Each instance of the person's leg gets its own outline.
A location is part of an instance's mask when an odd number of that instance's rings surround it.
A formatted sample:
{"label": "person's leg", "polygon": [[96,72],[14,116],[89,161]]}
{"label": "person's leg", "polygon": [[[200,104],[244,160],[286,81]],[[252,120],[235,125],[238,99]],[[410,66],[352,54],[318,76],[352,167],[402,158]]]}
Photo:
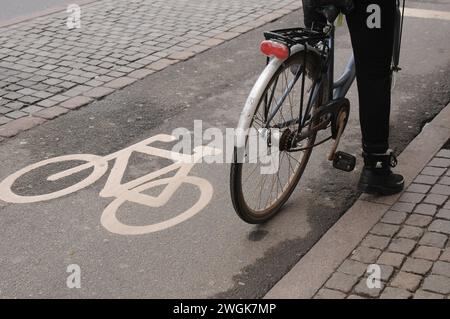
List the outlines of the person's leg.
{"label": "person's leg", "polygon": [[[395,0],[356,0],[355,5],[355,10],[347,16],[355,58],[357,75],[357,81],[359,96],[360,118],[362,134],[363,150],[369,153],[385,153],[389,147],[389,125],[391,98],[391,62],[393,46],[395,10],[396,6]],[[378,10],[374,5],[379,7],[378,13],[370,10]],[[380,24],[376,25],[378,17]]]}
{"label": "person's leg", "polygon": [[355,10],[347,16],[355,58],[358,89],[359,95],[360,119],[362,135],[364,166],[358,187],[365,192],[387,195],[397,193],[403,190],[404,180],[402,176],[392,173],[391,168],[395,166],[396,160],[392,153],[388,152],[389,144],[389,124],[391,104],[391,65],[393,49],[395,14],[396,10],[396,0],[355,0]]}

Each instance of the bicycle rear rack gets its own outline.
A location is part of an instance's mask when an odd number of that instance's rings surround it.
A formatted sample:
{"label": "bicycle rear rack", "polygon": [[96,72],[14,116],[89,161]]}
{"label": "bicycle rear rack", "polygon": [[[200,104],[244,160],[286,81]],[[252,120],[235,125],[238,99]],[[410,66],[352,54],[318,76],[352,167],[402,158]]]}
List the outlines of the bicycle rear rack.
{"label": "bicycle rear rack", "polygon": [[286,44],[289,47],[299,44],[305,44],[314,45],[328,38],[329,36],[328,34],[323,32],[305,28],[291,28],[287,29],[283,29],[266,32],[264,34],[266,40],[272,40]]}

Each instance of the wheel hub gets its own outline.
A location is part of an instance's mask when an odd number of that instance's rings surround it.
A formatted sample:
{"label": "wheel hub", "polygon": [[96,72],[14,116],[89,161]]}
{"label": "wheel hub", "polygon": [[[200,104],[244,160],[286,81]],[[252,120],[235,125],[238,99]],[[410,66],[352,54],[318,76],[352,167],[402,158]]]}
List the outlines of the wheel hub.
{"label": "wheel hub", "polygon": [[297,133],[293,132],[288,128],[289,129],[284,130],[282,134],[280,139],[279,146],[280,152],[284,151],[288,151],[291,150]]}

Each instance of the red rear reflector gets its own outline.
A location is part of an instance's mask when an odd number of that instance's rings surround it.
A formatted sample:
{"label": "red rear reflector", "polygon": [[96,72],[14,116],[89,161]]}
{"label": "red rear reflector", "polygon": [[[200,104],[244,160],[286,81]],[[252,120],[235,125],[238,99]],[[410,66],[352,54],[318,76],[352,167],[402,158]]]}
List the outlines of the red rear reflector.
{"label": "red rear reflector", "polygon": [[269,57],[273,56],[279,59],[287,59],[289,56],[289,48],[285,45],[284,44],[268,40],[266,40],[261,43],[260,48],[261,52],[265,55]]}

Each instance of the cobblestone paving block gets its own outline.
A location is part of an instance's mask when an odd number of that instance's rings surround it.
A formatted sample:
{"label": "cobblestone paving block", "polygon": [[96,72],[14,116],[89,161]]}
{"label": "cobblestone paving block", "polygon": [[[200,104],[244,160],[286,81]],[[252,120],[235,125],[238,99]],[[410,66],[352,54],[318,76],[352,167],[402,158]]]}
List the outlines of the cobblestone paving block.
{"label": "cobblestone paving block", "polygon": [[425,184],[430,185],[434,185],[439,179],[439,177],[426,175],[419,175],[414,181],[414,183]]}
{"label": "cobblestone paving block", "polygon": [[440,260],[447,262],[450,262],[450,248],[446,248],[448,249],[445,249],[440,258]]}
{"label": "cobblestone paving block", "polygon": [[444,208],[445,209],[450,209],[450,200],[449,200],[445,203]]}
{"label": "cobblestone paving block", "polygon": [[442,253],[441,257],[438,259],[448,262],[450,262],[450,247],[449,247],[445,249]]}
{"label": "cobblestone paving block", "polygon": [[445,186],[450,186],[450,178],[449,176],[445,176],[443,177],[439,180],[438,184],[447,185]]}
{"label": "cobblestone paving block", "polygon": [[[206,40],[200,43],[200,45],[208,47],[214,47],[219,45],[225,42],[224,40],[211,38],[211,39]],[[255,28],[257,26],[250,28],[251,29]]]}
{"label": "cobblestone paving block", "polygon": [[363,241],[360,246],[366,247],[379,249],[383,250],[384,249],[389,245],[391,238],[389,237],[378,236],[369,234]]}
{"label": "cobblestone paving block", "polygon": [[419,290],[415,293],[414,298],[415,299],[423,299],[421,300],[428,299],[435,299],[433,300],[440,299],[444,299],[444,296],[439,294],[428,292],[423,290]]}
{"label": "cobblestone paving block", "polygon": [[381,253],[381,250],[364,247],[358,247],[353,253],[351,257],[352,260],[354,260],[367,264],[372,264],[376,262]]}
{"label": "cobblestone paving block", "polygon": [[384,282],[388,282],[394,274],[395,270],[395,269],[393,266],[389,265],[379,265],[381,269],[381,277],[380,279]]}
{"label": "cobblestone paving block", "polygon": [[319,291],[314,297],[314,299],[345,299],[346,295],[344,293],[337,291],[324,288],[320,290]]}
{"label": "cobblestone paving block", "polygon": [[20,93],[22,95],[31,95],[35,93],[37,91],[29,88],[24,88],[22,89],[17,91],[17,93]]}
{"label": "cobblestone paving block", "polygon": [[59,94],[54,96],[50,99],[48,100],[54,101],[59,103],[67,100],[71,98],[70,97]]}
{"label": "cobblestone paving block", "polygon": [[443,234],[431,232],[427,232],[422,238],[419,243],[421,245],[434,247],[439,248],[445,248],[445,245],[447,241],[447,236]]}
{"label": "cobblestone paving block", "polygon": [[450,150],[448,149],[443,149],[437,153],[436,156],[437,157],[446,158],[450,158]]}
{"label": "cobblestone paving block", "polygon": [[120,89],[125,87],[135,82],[136,80],[137,79],[126,77],[120,77],[110,82],[105,84],[105,86],[111,88],[116,89]]}
{"label": "cobblestone paving block", "polygon": [[85,85],[78,85],[65,92],[64,91],[64,95],[71,97],[75,97],[79,96],[83,93],[88,91],[92,89],[92,87]]}
{"label": "cobblestone paving block", "polygon": [[64,108],[59,106],[54,106],[49,108],[48,108],[36,113],[35,116],[41,117],[45,119],[50,120],[69,112],[69,109]]}
{"label": "cobblestone paving block", "polygon": [[26,107],[22,109],[21,110],[21,111],[26,113],[29,114],[33,114],[40,111],[41,110],[43,110],[43,107],[40,107],[35,105],[31,105],[31,106]]}
{"label": "cobblestone paving block", "polygon": [[378,298],[381,294],[382,290],[384,289],[385,283],[381,282],[381,288],[369,288],[369,287],[367,283],[367,278],[362,278],[359,283],[358,283],[354,289],[355,294],[364,296],[372,298]]}
{"label": "cobblestone paving block", "polygon": [[26,104],[21,102],[15,101],[16,102],[12,102],[5,105],[8,108],[14,110],[19,110],[25,106]]}
{"label": "cobblestone paving block", "polygon": [[433,265],[434,264],[430,261],[422,259],[410,258],[408,258],[404,264],[401,271],[413,273],[420,275],[424,275],[429,272]]}
{"label": "cobblestone paving block", "polygon": [[11,109],[7,107],[0,106],[0,114],[5,114],[11,111]]}
{"label": "cobblestone paving block", "polygon": [[21,102],[27,104],[34,104],[39,101],[43,99],[36,97],[35,97],[28,95],[26,96],[24,96],[18,99]]}
{"label": "cobblestone paving block", "polygon": [[450,235],[450,221],[448,220],[438,219],[433,221],[429,228],[430,231],[441,233],[445,234]]}
{"label": "cobblestone paving block", "polygon": [[404,272],[399,272],[394,278],[392,282],[391,281],[391,286],[398,288],[404,289],[412,292],[416,291],[418,287],[419,287],[422,280],[422,277],[418,275],[410,273]]}
{"label": "cobblestone paving block", "polygon": [[448,277],[450,278],[450,263],[448,262],[441,261],[437,261],[434,265],[432,269],[432,273],[434,274],[443,276]]}
{"label": "cobblestone paving block", "polygon": [[223,40],[230,40],[239,36],[240,34],[241,33],[233,32],[224,32],[215,36],[215,38]]}
{"label": "cobblestone paving block", "polygon": [[428,192],[431,188],[431,186],[427,185],[420,184],[414,183],[408,187],[407,192],[419,193],[424,194],[428,193]]}
{"label": "cobblestone paving block", "polygon": [[434,216],[437,212],[437,207],[436,205],[428,204],[420,204],[415,208],[414,213],[415,213],[423,215]]}
{"label": "cobblestone paving block", "polygon": [[12,137],[23,131],[29,130],[30,129],[45,122],[45,120],[41,118],[35,117],[24,117],[19,119],[11,121],[1,127],[0,128],[0,137],[6,137],[4,138]]}
{"label": "cobblestone paving block", "polygon": [[68,109],[76,109],[88,104],[93,101],[93,99],[88,97],[79,96],[70,99],[66,101],[61,103],[60,106],[61,106]]}
{"label": "cobblestone paving block", "polygon": [[365,264],[360,262],[348,259],[346,259],[338,269],[337,271],[346,274],[354,276],[359,277],[363,276],[366,273],[368,265]]}
{"label": "cobblestone paving block", "polygon": [[424,199],[425,195],[424,194],[412,193],[406,192],[400,197],[399,201],[402,202],[410,203],[415,204],[419,203]]}
{"label": "cobblestone paving block", "polygon": [[0,116],[0,125],[6,124],[7,123],[13,120],[4,116]]}
{"label": "cobblestone paving block", "polygon": [[92,80],[88,82],[86,82],[86,85],[94,88],[101,86],[105,83],[104,82],[96,80]]}
{"label": "cobblestone paving block", "polygon": [[437,167],[446,168],[450,167],[450,159],[444,158],[434,158],[428,165],[428,166]]}
{"label": "cobblestone paving block", "polygon": [[445,168],[427,167],[422,171],[421,175],[427,175],[440,177],[441,176],[445,173],[446,169]]}
{"label": "cobblestone paving block", "polygon": [[377,264],[383,265],[392,266],[396,268],[400,268],[406,258],[406,256],[401,254],[387,252],[383,252],[377,262]]}
{"label": "cobblestone paving block", "polygon": [[430,194],[424,199],[424,203],[434,204],[440,206],[444,204],[448,198],[448,196],[436,194]]}
{"label": "cobblestone paving block", "polygon": [[422,289],[428,291],[436,293],[445,295],[450,294],[450,278],[442,276],[436,275],[431,275],[426,278],[425,279]]}
{"label": "cobblestone paving block", "polygon": [[38,98],[42,99],[46,99],[54,95],[54,94],[46,92],[47,91],[39,91],[33,94],[32,95]]}
{"label": "cobblestone paving block", "polygon": [[37,105],[42,107],[47,108],[54,106],[58,104],[58,101],[50,99],[45,99],[47,100],[43,100],[37,103]]}
{"label": "cobblestone paving block", "polygon": [[428,226],[433,220],[433,218],[429,216],[426,216],[417,214],[413,214],[406,220],[405,224],[410,225],[408,226],[424,227]]}
{"label": "cobblestone paving block", "polygon": [[182,52],[177,52],[173,53],[167,57],[170,58],[168,59],[183,61],[187,60],[192,57],[195,56],[195,52],[189,51],[180,51]]}
{"label": "cobblestone paving block", "polygon": [[6,116],[12,119],[17,119],[27,116],[28,114],[24,112],[20,111],[12,111],[14,112],[7,113]]}
{"label": "cobblestone paving block", "polygon": [[404,289],[397,288],[391,287],[387,287],[383,292],[380,297],[380,299],[409,299],[412,297],[412,293]]}
{"label": "cobblestone paving block", "polygon": [[199,45],[195,45],[191,47],[189,47],[189,51],[190,50],[193,52],[197,53],[197,54],[205,51],[211,48],[208,48],[210,47]]}
{"label": "cobblestone paving block", "polygon": [[415,247],[416,245],[416,241],[410,239],[400,238],[395,238],[389,246],[388,249],[391,252],[399,253],[407,255],[411,253]]}
{"label": "cobblestone paving block", "polygon": [[400,228],[400,226],[387,224],[383,223],[377,223],[370,232],[372,234],[382,236],[392,237],[397,233]]}
{"label": "cobblestone paving block", "polygon": [[82,94],[85,96],[93,98],[98,99],[102,98],[114,92],[114,89],[103,87],[97,87],[93,89]]}
{"label": "cobblestone paving block", "polygon": [[339,291],[346,293],[350,292],[354,286],[355,286],[358,281],[358,277],[345,274],[339,272],[335,272],[332,276],[327,282],[325,285],[326,288]]}
{"label": "cobblestone paving block", "polygon": [[129,77],[137,79],[142,79],[154,73],[154,71],[149,69],[138,69],[128,74]]}
{"label": "cobblestone paving block", "polygon": [[437,184],[432,188],[430,192],[433,194],[443,195],[446,196],[450,196],[450,186],[445,185],[441,185]]}
{"label": "cobblestone paving block", "polygon": [[399,233],[395,236],[401,238],[405,238],[409,239],[418,240],[422,237],[424,233],[424,229],[423,229],[419,227],[411,226],[403,226]]}
{"label": "cobblestone paving block", "polygon": [[412,203],[397,202],[397,203],[392,206],[391,210],[396,211],[402,212],[409,213],[413,211],[416,205]]}
{"label": "cobblestone paving block", "polygon": [[435,247],[419,246],[413,254],[412,256],[415,258],[425,259],[427,260],[434,261],[438,260],[440,255],[441,255],[441,249]]}
{"label": "cobblestone paving block", "polygon": [[402,224],[406,219],[408,215],[407,214],[407,213],[392,211],[388,211],[383,217],[381,220],[381,222],[389,224],[393,224],[398,225]]}

